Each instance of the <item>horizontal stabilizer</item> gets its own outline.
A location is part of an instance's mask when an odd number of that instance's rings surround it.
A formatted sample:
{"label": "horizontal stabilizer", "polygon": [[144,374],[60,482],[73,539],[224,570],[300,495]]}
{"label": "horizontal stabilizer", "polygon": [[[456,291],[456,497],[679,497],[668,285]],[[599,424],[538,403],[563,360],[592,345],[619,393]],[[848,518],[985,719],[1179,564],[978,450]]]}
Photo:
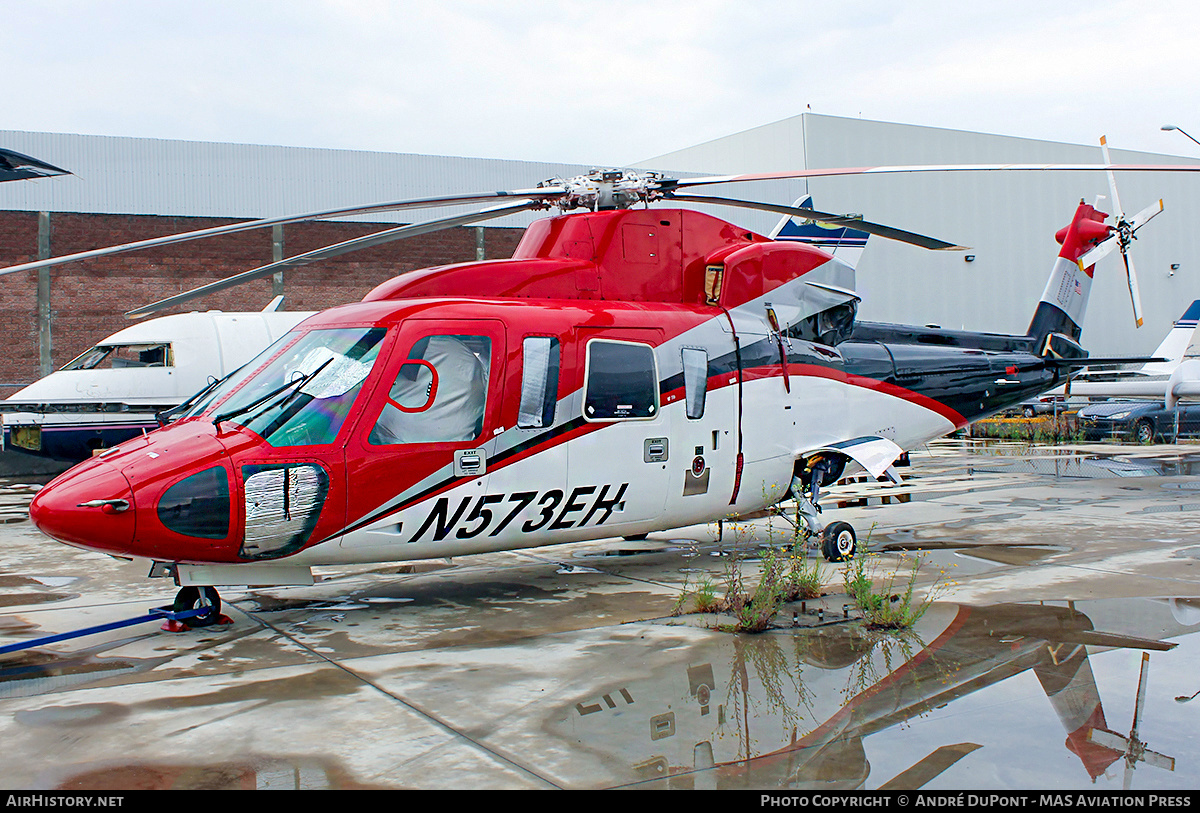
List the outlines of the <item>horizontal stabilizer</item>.
{"label": "horizontal stabilizer", "polygon": [[892,441],[876,436],[865,436],[806,451],[802,456],[806,458],[821,452],[839,453],[852,459],[876,478],[883,476],[891,466],[905,451]]}
{"label": "horizontal stabilizer", "polygon": [[1180,364],[1172,373],[1166,385],[1164,404],[1167,409],[1174,409],[1180,399],[1193,400],[1200,398],[1200,360],[1190,359]]}
{"label": "horizontal stabilizer", "polygon": [[1091,357],[1069,358],[1045,358],[1044,363],[1049,366],[1071,368],[1097,368],[1160,362],[1165,362],[1166,358],[1156,357],[1130,356],[1132,357]]}

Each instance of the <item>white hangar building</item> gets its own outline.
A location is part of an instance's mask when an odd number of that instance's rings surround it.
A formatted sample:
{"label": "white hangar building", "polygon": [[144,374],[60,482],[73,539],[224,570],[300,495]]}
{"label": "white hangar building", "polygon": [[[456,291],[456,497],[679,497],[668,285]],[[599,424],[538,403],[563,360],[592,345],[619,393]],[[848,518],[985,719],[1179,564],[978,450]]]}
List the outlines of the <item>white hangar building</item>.
{"label": "white hangar building", "polygon": [[[1104,172],[1026,172],[930,173],[854,176],[702,188],[695,191],[786,204],[809,192],[820,211],[861,213],[865,218],[970,247],[964,252],[933,252],[873,237],[859,263],[860,318],[1023,334],[1041,293],[1058,247],[1053,233],[1068,223],[1078,202],[1110,195]],[[234,218],[257,218],[372,202],[470,191],[527,188],[546,178],[584,173],[592,167],[521,161],[10,131],[0,131],[0,145],[71,170],[72,176],[0,185],[0,212],[62,212]],[[1101,163],[1100,146],[1071,144],[807,113],[632,164],[673,174],[727,174],[820,167],[960,163]],[[1130,215],[1162,197],[1166,211],[1140,232],[1134,251],[1146,322],[1136,330],[1120,256],[1115,252],[1099,263],[1082,339],[1094,355],[1150,353],[1170,325],[1200,293],[1200,240],[1190,225],[1200,219],[1200,177],[1179,173],[1123,173],[1117,178],[1122,201]],[[762,233],[770,230],[778,216],[724,207],[713,212]],[[1198,159],[1119,150],[1113,145],[1115,163],[1200,163]],[[370,221],[411,221],[468,210],[469,206],[371,216]],[[529,215],[485,223],[485,227],[511,227],[527,224]]]}
{"label": "white hangar building", "polygon": [[[714,187],[712,193],[744,199],[771,187],[773,202],[792,202],[806,192],[813,195],[813,208],[828,212],[861,214],[865,219],[970,247],[966,252],[930,251],[872,236],[858,266],[859,316],[865,320],[938,325],[947,328],[1024,334],[1058,250],[1054,232],[1068,224],[1080,199],[1094,205],[1101,194],[1100,211],[1113,212],[1105,172],[1013,172],[933,173],[835,177],[796,182]],[[639,162],[639,167],[713,174],[757,173],[803,168],[982,163],[1102,163],[1098,132],[1096,144],[1080,145],[807,113]],[[1161,198],[1165,211],[1139,231],[1133,251],[1144,314],[1144,327],[1136,329],[1121,256],[1115,251],[1098,263],[1081,340],[1093,355],[1123,355],[1152,352],[1171,325],[1200,294],[1200,234],[1192,225],[1200,221],[1200,175],[1189,173],[1117,173],[1119,197],[1129,217]],[[1114,164],[1198,164],[1195,158],[1121,150],[1109,144]],[[756,220],[759,228],[769,228],[772,217]],[[1176,133],[1182,151],[1188,142]],[[751,226],[745,214],[733,216]]]}

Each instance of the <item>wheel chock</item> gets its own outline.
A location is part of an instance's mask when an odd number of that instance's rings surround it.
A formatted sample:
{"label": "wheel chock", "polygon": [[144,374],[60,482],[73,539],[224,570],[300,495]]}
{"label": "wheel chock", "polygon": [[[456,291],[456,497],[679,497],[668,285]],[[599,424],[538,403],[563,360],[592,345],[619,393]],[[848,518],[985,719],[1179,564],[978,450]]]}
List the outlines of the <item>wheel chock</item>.
{"label": "wheel chock", "polygon": [[[194,628],[181,621],[174,618],[170,618],[161,625],[160,629],[165,632],[178,633],[192,631]],[[224,614],[220,614],[212,626],[225,626],[234,624],[233,619]]]}

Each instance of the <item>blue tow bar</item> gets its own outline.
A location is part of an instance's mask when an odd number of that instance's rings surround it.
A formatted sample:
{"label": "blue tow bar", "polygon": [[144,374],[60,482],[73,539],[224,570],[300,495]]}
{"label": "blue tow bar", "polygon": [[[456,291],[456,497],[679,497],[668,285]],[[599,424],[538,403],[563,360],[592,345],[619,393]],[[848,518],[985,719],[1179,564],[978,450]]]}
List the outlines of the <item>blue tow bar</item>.
{"label": "blue tow bar", "polygon": [[0,647],[0,654],[5,654],[57,642],[150,622],[160,620],[174,620],[178,621],[212,612],[213,608],[200,608],[177,612],[167,607],[153,609],[146,615],[58,634]]}

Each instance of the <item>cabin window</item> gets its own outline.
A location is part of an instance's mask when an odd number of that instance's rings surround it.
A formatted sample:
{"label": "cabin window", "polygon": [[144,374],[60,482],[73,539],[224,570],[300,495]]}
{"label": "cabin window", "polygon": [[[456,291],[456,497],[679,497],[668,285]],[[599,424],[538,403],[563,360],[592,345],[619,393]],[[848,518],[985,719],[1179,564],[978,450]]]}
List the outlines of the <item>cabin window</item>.
{"label": "cabin window", "polygon": [[706,350],[693,348],[683,348],[681,352],[684,379],[686,415],[688,419],[699,419],[703,417],[705,407],[708,375],[708,355]]}
{"label": "cabin window", "polygon": [[657,416],[658,404],[658,379],[653,347],[644,344],[609,340],[593,340],[588,343],[586,383],[584,399],[584,418],[591,421],[638,419],[651,419]]}
{"label": "cabin window", "polygon": [[521,397],[517,424],[519,428],[543,428],[553,424],[557,399],[560,359],[559,339],[550,337],[526,337],[523,342],[523,360]]}
{"label": "cabin window", "polygon": [[313,330],[303,334],[215,409],[214,421],[232,420],[257,433],[273,446],[279,447],[329,444],[333,442],[375,362],[385,333],[384,328],[340,328]]}
{"label": "cabin window", "polygon": [[62,369],[66,371],[73,370],[112,369],[144,367],[173,367],[173,360],[170,343],[142,343],[144,344],[99,345],[90,349],[66,364]]}
{"label": "cabin window", "polygon": [[168,488],[159,500],[157,513],[164,526],[170,530],[185,536],[210,539],[223,539],[228,536],[230,521],[230,492],[228,475],[224,468],[218,466],[194,474]]}
{"label": "cabin window", "polygon": [[472,441],[482,434],[491,359],[491,339],[485,336],[467,335],[435,335],[420,339],[414,344],[390,385],[386,403],[368,437],[368,443],[378,445]]}

